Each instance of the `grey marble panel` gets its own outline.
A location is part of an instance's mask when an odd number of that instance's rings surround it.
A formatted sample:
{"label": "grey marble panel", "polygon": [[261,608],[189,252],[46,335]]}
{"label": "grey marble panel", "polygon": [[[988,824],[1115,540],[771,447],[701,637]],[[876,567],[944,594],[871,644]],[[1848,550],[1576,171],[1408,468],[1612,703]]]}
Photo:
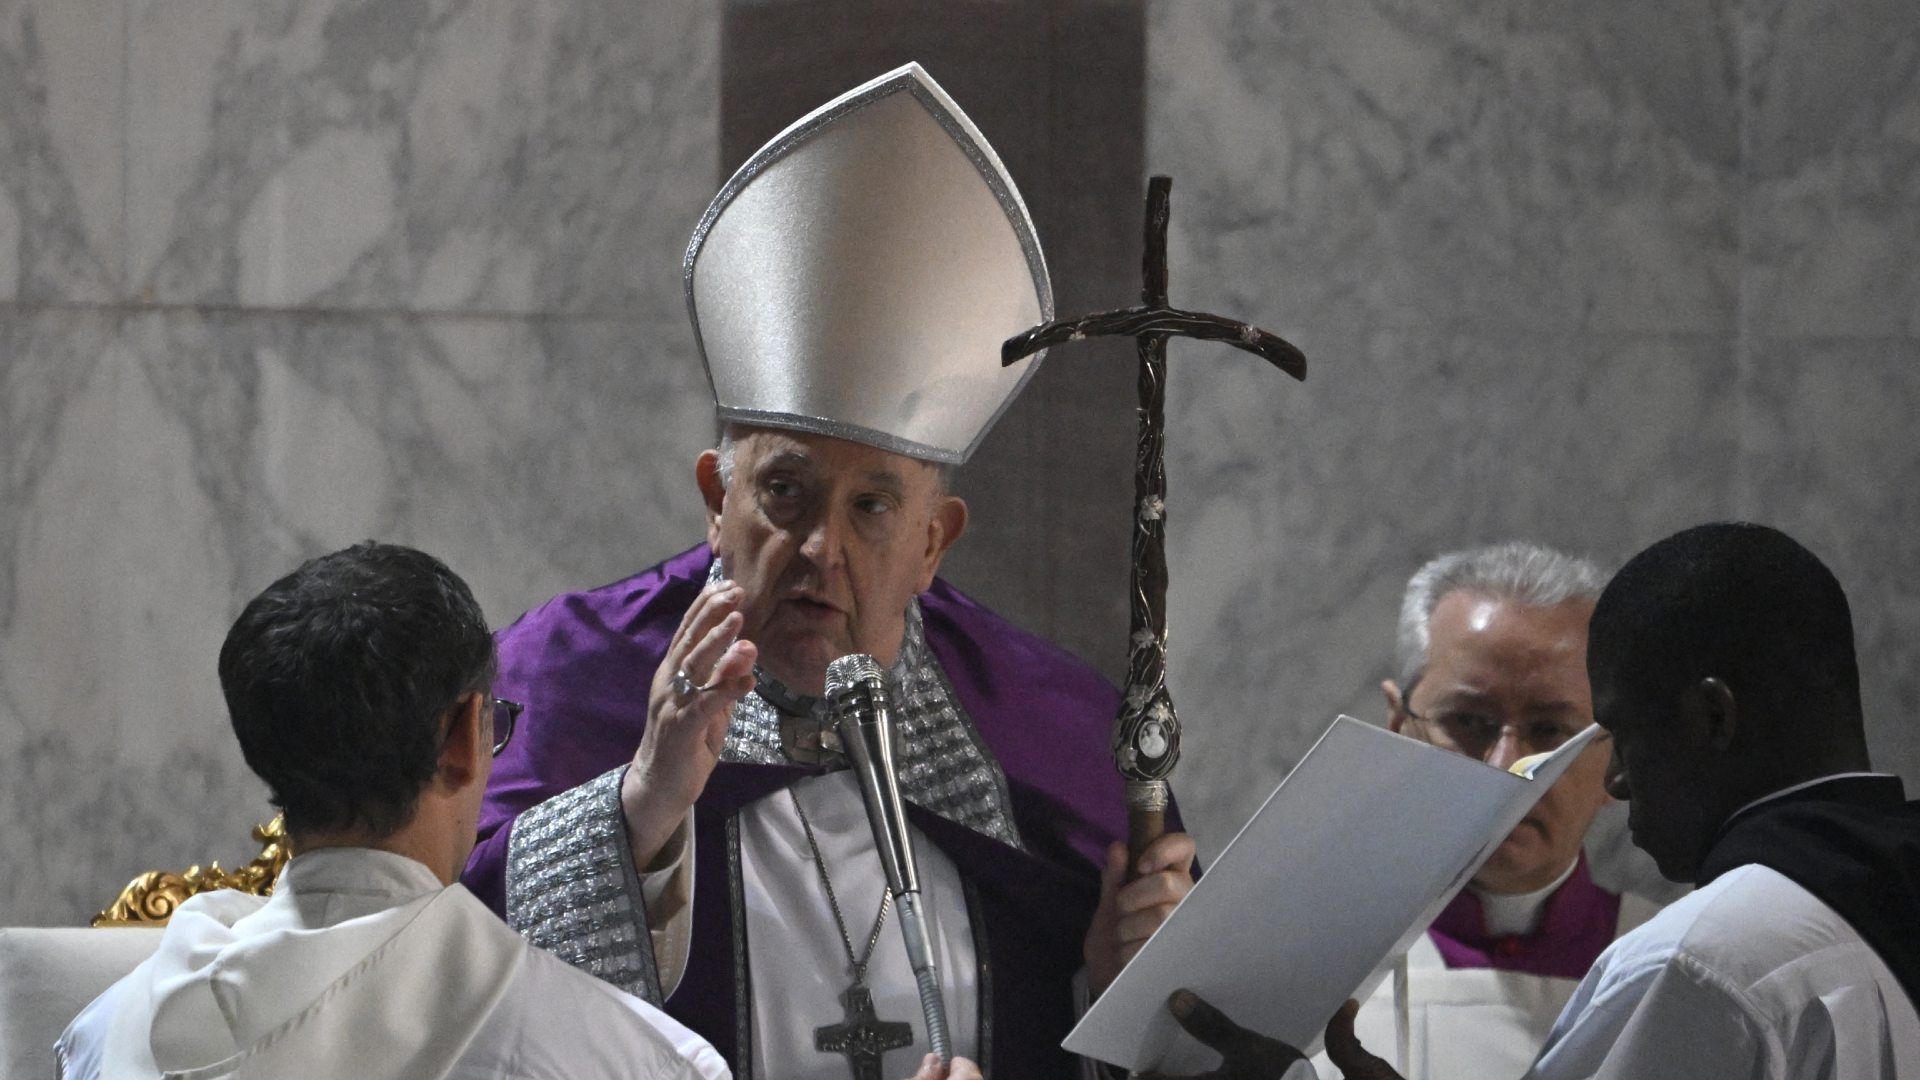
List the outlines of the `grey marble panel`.
{"label": "grey marble panel", "polygon": [[1205,306],[1227,303],[1266,322],[1342,319],[1396,326],[1494,326],[1546,331],[1729,333],[1735,315],[1737,265],[1736,29],[1733,0],[1681,5],[1645,0],[1601,4],[1400,0],[1196,3],[1162,0],[1149,8],[1148,171],[1174,175],[1175,296]]}
{"label": "grey marble panel", "polygon": [[1169,390],[1170,678],[1188,738],[1176,789],[1203,851],[1217,851],[1339,711],[1378,721],[1384,713],[1377,684],[1390,674],[1394,623],[1405,579],[1426,559],[1445,550],[1513,538],[1534,539],[1614,562],[1673,529],[1728,513],[1739,419],[1722,392],[1735,373],[1732,342],[1716,337],[1514,333],[1506,337],[1314,323],[1294,335],[1318,364],[1306,384],[1295,384],[1239,355],[1200,358],[1201,345],[1175,351]]}
{"label": "grey marble panel", "polygon": [[55,302],[97,302],[115,299],[125,275],[124,186],[125,0],[0,0],[0,301]]}
{"label": "grey marble panel", "polygon": [[138,320],[138,344],[195,437],[198,466],[221,508],[216,527],[230,549],[252,552],[233,580],[236,594],[252,592],[301,558],[369,536],[415,544],[441,555],[472,581],[484,608],[501,623],[560,588],[599,584],[698,540],[700,519],[691,477],[693,456],[712,439],[704,376],[689,351],[660,348],[642,323],[608,320],[326,316],[178,315]]}
{"label": "grey marble panel", "polygon": [[113,315],[71,310],[28,315],[0,312],[5,386],[0,454],[8,464],[0,531],[0,808],[10,824],[0,832],[0,858],[10,869],[0,887],[0,923],[76,923],[105,905],[139,870],[245,856],[249,821],[264,818],[264,802],[225,730],[213,665],[228,613],[232,555],[209,536],[219,508],[198,482],[192,435],[156,391]]}
{"label": "grey marble panel", "polygon": [[563,4],[518,0],[279,0],[132,0],[128,188],[131,275],[143,297],[163,303],[475,312],[588,313],[680,321],[679,253],[715,182],[717,21],[715,5],[592,0]]}
{"label": "grey marble panel", "polygon": [[1920,340],[1861,341],[1760,339],[1752,345],[1751,390],[1745,425],[1739,511],[1742,516],[1784,529],[1825,560],[1847,590],[1852,608],[1871,752],[1878,766],[1902,773],[1913,792],[1920,784],[1920,545],[1920,440],[1913,425],[1920,414]]}
{"label": "grey marble panel", "polygon": [[1745,5],[1747,108],[1744,112],[1744,216],[1748,326],[1758,334],[1920,336],[1920,6],[1900,0],[1756,0]]}
{"label": "grey marble panel", "polygon": [[700,537],[690,460],[711,436],[702,375],[689,354],[654,347],[639,324],[624,321],[172,313],[125,317],[57,312],[5,318],[5,504],[0,530],[0,795],[20,827],[0,831],[0,860],[21,869],[0,882],[0,923],[74,922],[101,905],[138,870],[247,855],[246,828],[270,811],[232,746],[213,671],[219,643],[242,602],[304,558],[371,536],[420,546],[441,556],[469,580],[492,619],[501,625],[560,589],[597,584],[640,568]]}

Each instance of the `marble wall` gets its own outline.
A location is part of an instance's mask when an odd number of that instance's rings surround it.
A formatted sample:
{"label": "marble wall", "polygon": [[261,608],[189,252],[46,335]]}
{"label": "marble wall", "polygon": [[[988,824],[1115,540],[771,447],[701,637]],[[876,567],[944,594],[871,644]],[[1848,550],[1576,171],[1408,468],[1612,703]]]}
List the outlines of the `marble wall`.
{"label": "marble wall", "polygon": [[213,668],[219,644],[240,603],[303,558],[371,536],[419,545],[446,558],[501,623],[561,588],[609,581],[692,542],[700,523],[687,491],[690,458],[710,437],[710,412],[680,298],[679,253],[715,182],[718,14],[709,4],[586,0],[0,0],[0,781],[0,924],[76,922],[102,907],[137,870],[251,857],[246,827],[272,813],[231,742]]}
{"label": "marble wall", "polygon": [[1380,720],[1399,592],[1418,563],[1443,549],[1528,536],[1616,562],[1678,527],[1735,516],[1783,526],[1829,561],[1853,597],[1873,749],[1882,764],[1920,782],[1920,738],[1911,715],[1920,684],[1920,446],[1911,422],[1920,412],[1920,7],[1886,0],[1634,0],[1605,4],[1405,0],[1197,3],[1162,0],[1149,6],[1148,166],[1174,175],[1173,274],[1175,301],[1247,315],[1300,343],[1315,365],[1304,387],[1204,345],[1176,349],[1171,386],[1172,682],[1189,732],[1181,795],[1204,852],[1217,850],[1338,711]]}
{"label": "marble wall", "polygon": [[[212,658],[239,603],[304,557],[374,535],[445,555],[499,622],[561,588],[608,581],[680,547],[698,530],[683,465],[708,437],[708,413],[681,306],[677,256],[719,169],[720,3],[649,0],[0,0],[0,865],[0,924],[71,923],[96,910],[136,870],[251,855],[243,829],[269,812],[226,732]],[[1520,534],[1617,559],[1683,524],[1737,514],[1783,524],[1828,558],[1854,593],[1876,752],[1920,780],[1920,745],[1903,713],[1920,695],[1920,437],[1920,22],[1920,7],[1890,0],[1365,3],[1159,0],[1147,6],[1147,166],[1174,174],[1175,301],[1252,317],[1302,343],[1316,366],[1303,387],[1215,346],[1176,346],[1171,397],[1174,681],[1190,736],[1180,789],[1203,851],[1215,851],[1337,710],[1376,718],[1400,583],[1430,552]],[[1062,545],[1099,543],[1074,521],[1061,521]]]}

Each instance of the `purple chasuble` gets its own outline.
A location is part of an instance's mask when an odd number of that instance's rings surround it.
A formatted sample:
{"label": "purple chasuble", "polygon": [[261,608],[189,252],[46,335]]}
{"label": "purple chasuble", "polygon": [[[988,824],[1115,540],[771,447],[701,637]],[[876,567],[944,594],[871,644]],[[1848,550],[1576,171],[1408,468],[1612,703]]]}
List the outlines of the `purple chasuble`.
{"label": "purple chasuble", "polygon": [[1621,898],[1593,883],[1583,852],[1571,876],[1546,900],[1538,927],[1529,935],[1495,935],[1486,931],[1482,903],[1470,890],[1462,890],[1437,918],[1428,933],[1449,969],[1482,968],[1575,979],[1583,978],[1599,956],[1616,937]]}
{"label": "purple chasuble", "polygon": [[[1108,755],[1108,740],[1119,692],[1085,663],[996,616],[938,579],[920,599],[926,640],[962,707],[1004,772],[1024,852],[909,805],[912,822],[954,861],[966,885],[982,973],[982,1065],[992,1074],[1009,1077],[1068,1077],[1076,1062],[1057,1045],[1075,1022],[1071,978],[1082,965],[1081,943],[1098,897],[1098,872],[1107,844],[1127,835],[1123,785]],[[497,634],[500,668],[494,692],[527,706],[514,738],[495,764],[464,884],[497,912],[503,910],[509,834],[517,814],[631,760],[643,732],[651,680],[682,617],[707,580],[712,551],[704,544],[632,577],[591,591],[562,594]],[[734,918],[736,869],[729,865],[739,809],[817,771],[808,768],[726,762],[719,765],[695,807],[694,917],[686,971],[665,1010],[713,1043],[742,1077],[748,1072],[742,985],[745,927]]]}

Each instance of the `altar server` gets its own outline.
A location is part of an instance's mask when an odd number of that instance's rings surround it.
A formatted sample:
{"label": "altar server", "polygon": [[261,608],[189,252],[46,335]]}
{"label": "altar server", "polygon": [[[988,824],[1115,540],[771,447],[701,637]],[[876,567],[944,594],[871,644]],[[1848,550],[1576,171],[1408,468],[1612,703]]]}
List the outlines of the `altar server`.
{"label": "altar server", "polygon": [[440,561],[409,548],[371,542],[312,560],[253,598],[235,622],[219,655],[221,685],[244,756],[284,813],[294,855],[268,898],[226,890],[192,896],[173,913],[154,955],[84,1009],[55,1047],[66,1080],[308,1076],[359,1079],[637,1077],[716,1080],[730,1074],[711,1046],[654,1008],[527,945],[454,879],[473,845],[481,798],[494,755],[511,740],[517,704],[493,698],[494,650],[485,621],[467,586]]}
{"label": "altar server", "polygon": [[[1597,720],[1614,736],[1609,790],[1630,803],[1632,836],[1669,878],[1698,887],[1601,954],[1561,1015],[1528,1076],[1542,1080],[1737,1077],[1759,1080],[1883,1080],[1920,1074],[1920,803],[1907,802],[1900,779],[1873,770],[1868,760],[1849,606],[1838,581],[1816,556],[1776,529],[1725,522],[1689,529],[1656,544],[1629,561],[1602,593],[1589,628],[1588,663]],[[1375,1080],[1396,1074],[1352,1039],[1352,1003],[1328,1028],[1328,1050],[1348,1078]]]}

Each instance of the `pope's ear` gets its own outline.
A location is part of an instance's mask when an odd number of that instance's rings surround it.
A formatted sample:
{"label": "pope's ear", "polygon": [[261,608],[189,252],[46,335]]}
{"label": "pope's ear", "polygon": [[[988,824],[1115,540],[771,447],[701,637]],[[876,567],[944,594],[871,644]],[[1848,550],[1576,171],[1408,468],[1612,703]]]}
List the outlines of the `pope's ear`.
{"label": "pope's ear", "polygon": [[922,579],[919,584],[919,591],[923,592],[930,587],[945,554],[966,530],[969,512],[967,505],[960,497],[952,495],[938,495],[928,526],[928,542]]}
{"label": "pope's ear", "polygon": [[721,516],[727,487],[720,476],[720,455],[717,449],[707,449],[698,456],[695,463],[695,479],[704,501],[708,542],[710,547],[716,545],[719,538]]}

